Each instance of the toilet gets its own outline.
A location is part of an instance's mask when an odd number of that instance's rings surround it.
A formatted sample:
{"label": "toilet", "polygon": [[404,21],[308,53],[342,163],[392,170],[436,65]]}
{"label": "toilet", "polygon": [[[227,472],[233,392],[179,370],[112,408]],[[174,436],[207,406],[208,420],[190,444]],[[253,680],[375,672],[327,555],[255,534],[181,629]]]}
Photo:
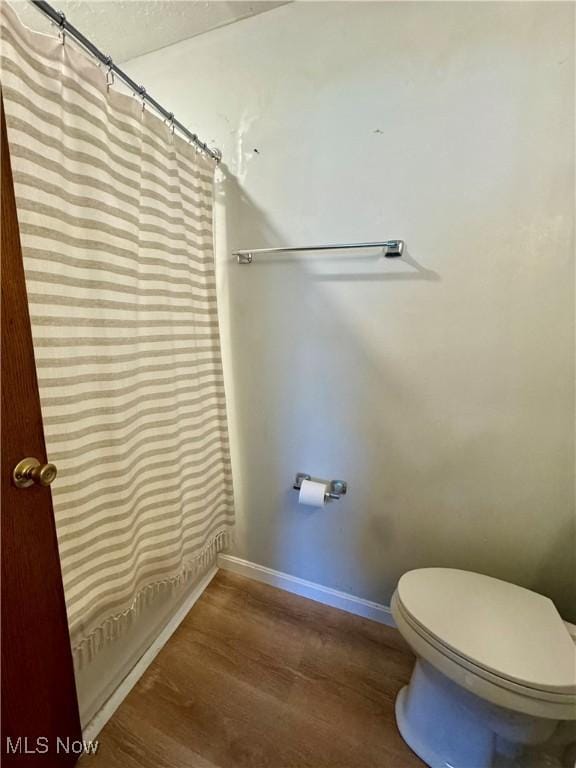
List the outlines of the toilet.
{"label": "toilet", "polygon": [[399,631],[418,657],[410,683],[399,692],[396,702],[396,721],[402,737],[416,754],[431,768],[490,768],[501,764],[500,760],[518,758],[529,747],[546,741],[552,737],[560,721],[576,721],[576,645],[552,601],[534,592],[488,576],[448,568],[426,568],[408,572],[401,577],[392,600],[392,613]]}

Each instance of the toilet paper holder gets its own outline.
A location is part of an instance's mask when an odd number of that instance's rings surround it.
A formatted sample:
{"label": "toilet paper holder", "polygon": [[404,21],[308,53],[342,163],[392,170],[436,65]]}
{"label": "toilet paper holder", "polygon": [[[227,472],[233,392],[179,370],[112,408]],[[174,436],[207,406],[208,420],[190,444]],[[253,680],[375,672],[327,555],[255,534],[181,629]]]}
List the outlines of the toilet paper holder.
{"label": "toilet paper holder", "polygon": [[[321,482],[325,482],[329,488],[325,495],[327,499],[335,500],[339,500],[341,496],[347,494],[347,482],[339,480],[333,480],[329,481],[318,481]],[[306,473],[297,473],[293,486],[294,490],[300,491],[303,480],[313,480],[312,476]]]}

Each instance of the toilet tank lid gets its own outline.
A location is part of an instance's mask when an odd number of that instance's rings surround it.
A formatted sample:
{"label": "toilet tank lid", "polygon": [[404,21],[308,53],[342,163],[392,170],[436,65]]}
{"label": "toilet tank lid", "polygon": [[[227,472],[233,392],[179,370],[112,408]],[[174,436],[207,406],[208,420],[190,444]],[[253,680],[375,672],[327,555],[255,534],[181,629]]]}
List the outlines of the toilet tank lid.
{"label": "toilet tank lid", "polygon": [[537,593],[494,578],[462,570],[442,568],[426,568],[408,572],[399,579],[397,595],[404,609],[414,621],[443,644],[473,663],[502,677],[536,689],[570,693],[576,692],[576,647],[552,601]]}

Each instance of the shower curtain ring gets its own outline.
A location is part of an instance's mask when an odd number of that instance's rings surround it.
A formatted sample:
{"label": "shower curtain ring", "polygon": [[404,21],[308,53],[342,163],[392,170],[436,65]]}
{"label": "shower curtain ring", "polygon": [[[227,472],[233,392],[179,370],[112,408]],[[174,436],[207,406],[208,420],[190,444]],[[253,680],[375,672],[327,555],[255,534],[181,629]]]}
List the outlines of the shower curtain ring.
{"label": "shower curtain ring", "polygon": [[142,85],[140,85],[138,89],[138,93],[142,101],[141,107],[143,112],[145,111],[146,97],[147,91],[146,93],[146,88]]}
{"label": "shower curtain ring", "polygon": [[66,16],[62,11],[58,11],[59,20],[58,25],[59,29],[58,36],[61,40],[63,46],[65,44],[66,30]]}
{"label": "shower curtain ring", "polygon": [[168,116],[169,126],[170,133],[173,135],[175,126],[174,125],[174,114],[169,112]]}
{"label": "shower curtain ring", "polygon": [[106,58],[105,63],[107,67],[106,76],[106,88],[108,92],[113,84],[114,86],[114,81],[113,62],[112,58],[108,55]]}

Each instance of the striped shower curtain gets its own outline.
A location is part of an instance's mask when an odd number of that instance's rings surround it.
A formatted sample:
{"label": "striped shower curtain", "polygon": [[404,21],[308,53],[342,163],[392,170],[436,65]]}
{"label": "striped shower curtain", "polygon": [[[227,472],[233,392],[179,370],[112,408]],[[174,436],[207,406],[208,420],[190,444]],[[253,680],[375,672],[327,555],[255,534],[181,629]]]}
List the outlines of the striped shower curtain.
{"label": "striped shower curtain", "polygon": [[77,49],[53,36],[31,33],[2,2],[1,77],[16,194],[48,459],[57,465],[59,474],[52,488],[72,646],[80,665],[117,634],[152,600],[177,587],[205,567],[226,544],[233,520],[233,500],[215,289],[212,228],[213,162],[176,136],[136,99],[107,88],[105,73]]}

